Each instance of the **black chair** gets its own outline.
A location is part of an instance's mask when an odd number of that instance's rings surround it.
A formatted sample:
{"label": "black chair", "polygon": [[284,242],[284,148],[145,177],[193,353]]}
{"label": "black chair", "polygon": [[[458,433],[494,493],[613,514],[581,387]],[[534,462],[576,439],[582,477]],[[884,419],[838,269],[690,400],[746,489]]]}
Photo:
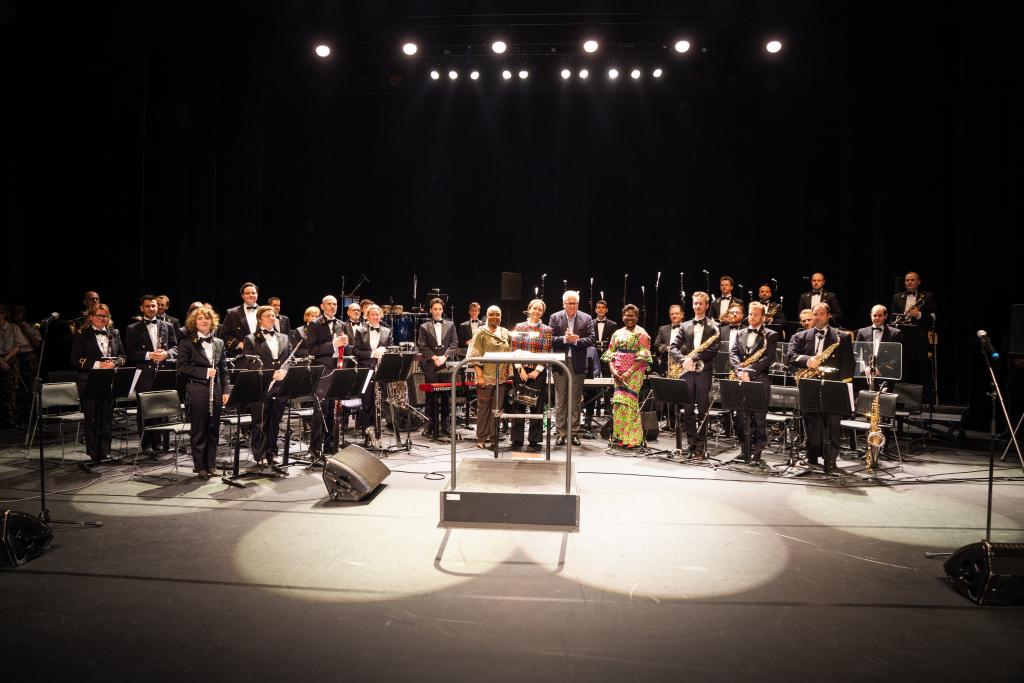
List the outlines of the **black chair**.
{"label": "black chair", "polygon": [[172,451],[173,455],[176,480],[178,473],[178,445],[181,433],[190,433],[190,424],[186,422],[177,391],[172,389],[159,391],[141,392],[137,394],[138,408],[143,428],[133,464],[133,471],[129,478],[134,480],[138,467],[138,461],[145,435],[151,432],[164,432],[174,434],[175,438],[174,447]]}
{"label": "black chair", "polygon": [[[863,418],[843,419],[840,426],[851,429],[851,448],[855,451],[859,451],[857,440],[857,433],[861,431],[866,432],[870,427],[870,416],[874,399],[879,392],[864,390],[857,394],[855,409],[855,413]],[[897,458],[902,469],[902,459],[900,446],[896,431],[896,410],[899,394],[891,393],[882,393],[879,405],[879,426],[882,431],[889,430],[896,447]],[[900,384],[901,392],[904,385]]]}
{"label": "black chair", "polygon": [[[33,433],[30,437],[26,453],[31,449],[34,436],[41,423],[57,422],[60,429],[61,451],[61,462],[65,459],[64,436],[63,427],[65,423],[74,423],[76,427],[75,443],[77,444],[79,432],[85,416],[81,409],[78,387],[75,382],[59,382],[55,383],[44,383],[41,387],[41,409]],[[43,438],[41,432],[38,438]]]}

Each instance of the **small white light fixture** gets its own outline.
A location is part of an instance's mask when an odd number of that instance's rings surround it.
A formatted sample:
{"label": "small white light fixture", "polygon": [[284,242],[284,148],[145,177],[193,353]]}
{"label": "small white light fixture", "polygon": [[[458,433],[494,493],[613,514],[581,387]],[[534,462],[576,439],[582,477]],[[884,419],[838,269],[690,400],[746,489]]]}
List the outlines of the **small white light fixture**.
{"label": "small white light fixture", "polygon": [[454,70],[450,70],[448,73],[448,76],[450,80],[456,80],[459,76],[458,72]]}
{"label": "small white light fixture", "polygon": [[688,40],[679,40],[674,44],[674,48],[677,53],[685,53],[690,49],[691,45]]}
{"label": "small white light fixture", "polygon": [[589,70],[587,69],[581,69],[578,74],[579,78],[583,80],[586,80],[589,76]]}
{"label": "small white light fixture", "polygon": [[563,80],[568,80],[571,76],[571,72],[570,70],[566,68],[561,70],[560,74]]}
{"label": "small white light fixture", "polygon": [[617,79],[619,75],[619,71],[615,68],[610,68],[608,71],[608,75],[609,79],[613,80]]}
{"label": "small white light fixture", "polygon": [[330,55],[331,51],[330,47],[326,45],[322,44],[315,47],[315,52],[319,57],[324,58],[328,57]]}
{"label": "small white light fixture", "polygon": [[782,48],[782,43],[777,40],[773,40],[766,43],[765,49],[770,53],[774,54],[780,52]]}
{"label": "small white light fixture", "polygon": [[471,71],[470,76],[471,80],[478,80],[480,75],[478,70],[475,70]]}
{"label": "small white light fixture", "polygon": [[630,73],[630,77],[635,80],[638,80],[641,76],[641,70],[637,68],[633,68]]}
{"label": "small white light fixture", "polygon": [[588,53],[593,53],[597,51],[599,47],[599,43],[595,40],[591,39],[584,42],[583,46],[584,50]]}
{"label": "small white light fixture", "polygon": [[659,67],[660,68],[655,68],[652,73],[653,78],[658,78],[662,77],[663,73],[663,70]]}
{"label": "small white light fixture", "polygon": [[505,80],[510,80],[512,77],[512,73],[511,71],[506,69],[502,71],[502,78]]}
{"label": "small white light fixture", "polygon": [[402,50],[404,54],[408,56],[412,56],[416,54],[418,50],[418,46],[414,43],[408,42],[403,45]]}
{"label": "small white light fixture", "polygon": [[518,77],[522,80],[528,79],[529,73],[527,70],[523,69],[518,72]]}
{"label": "small white light fixture", "polygon": [[493,52],[497,54],[501,54],[505,53],[507,49],[507,44],[503,41],[499,40],[493,42],[491,47]]}
{"label": "small white light fixture", "polygon": [[431,70],[429,75],[431,79],[437,81],[440,77],[440,73],[436,70]]}

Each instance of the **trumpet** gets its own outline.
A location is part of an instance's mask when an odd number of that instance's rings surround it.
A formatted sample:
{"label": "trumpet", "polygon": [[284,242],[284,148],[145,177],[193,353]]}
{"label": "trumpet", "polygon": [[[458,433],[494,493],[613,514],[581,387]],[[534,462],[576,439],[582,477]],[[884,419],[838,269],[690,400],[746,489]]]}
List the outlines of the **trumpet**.
{"label": "trumpet", "polygon": [[920,312],[921,309],[925,302],[926,297],[923,292],[920,297],[918,297],[914,304],[903,313],[894,315],[893,324],[898,325],[911,325],[916,324],[916,320],[908,314],[912,312]]}

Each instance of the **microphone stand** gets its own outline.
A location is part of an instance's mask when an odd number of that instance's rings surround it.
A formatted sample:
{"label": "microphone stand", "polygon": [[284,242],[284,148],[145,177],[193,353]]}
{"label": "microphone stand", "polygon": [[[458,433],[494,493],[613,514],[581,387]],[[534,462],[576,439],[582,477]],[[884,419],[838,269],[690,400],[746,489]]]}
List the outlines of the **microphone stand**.
{"label": "microphone stand", "polygon": [[659,296],[661,271],[658,271],[656,278],[654,300],[655,311],[654,320],[654,324],[652,330],[656,332],[659,327],[660,317]]}
{"label": "microphone stand", "polygon": [[592,275],[590,278],[589,305],[589,311],[592,313],[594,309],[594,296],[593,298],[594,290],[594,278]]}
{"label": "microphone stand", "polygon": [[625,307],[627,303],[628,283],[628,278],[629,276],[627,272],[624,276],[624,280],[623,299],[622,308],[626,308]]}

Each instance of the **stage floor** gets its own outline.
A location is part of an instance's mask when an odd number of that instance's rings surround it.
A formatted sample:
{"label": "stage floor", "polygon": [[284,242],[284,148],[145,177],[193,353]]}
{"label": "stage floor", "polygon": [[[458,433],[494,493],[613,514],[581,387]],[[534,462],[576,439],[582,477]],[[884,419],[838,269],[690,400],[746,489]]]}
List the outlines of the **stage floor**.
{"label": "stage floor", "polygon": [[[129,465],[86,474],[73,465],[85,455],[76,452],[59,468],[59,448],[48,470],[48,506],[54,519],[104,522],[100,529],[54,524],[54,547],[20,568],[0,570],[0,614],[4,615],[4,669],[50,680],[72,673],[76,680],[675,680],[935,679],[1020,680],[1024,665],[1024,610],[976,607],[947,585],[940,560],[925,558],[925,551],[950,551],[984,536],[987,455],[934,446],[906,457],[904,471],[880,484],[853,475],[777,477],[740,464],[711,467],[608,452],[602,442],[588,441],[573,453],[580,499],[579,531],[440,528],[438,498],[449,471],[449,446],[416,438],[416,448],[387,457],[392,473],[378,493],[360,503],[331,503],[319,475],[296,466],[285,479],[247,479],[243,489],[191,478],[191,460],[182,454],[179,481],[128,481]],[[38,512],[36,456],[8,446],[0,454],[0,508]],[[993,541],[1024,541],[1024,492],[1019,464],[1008,459],[997,471]],[[490,458],[468,439],[458,445],[460,458]],[[147,475],[172,472],[165,461],[147,465]]]}

